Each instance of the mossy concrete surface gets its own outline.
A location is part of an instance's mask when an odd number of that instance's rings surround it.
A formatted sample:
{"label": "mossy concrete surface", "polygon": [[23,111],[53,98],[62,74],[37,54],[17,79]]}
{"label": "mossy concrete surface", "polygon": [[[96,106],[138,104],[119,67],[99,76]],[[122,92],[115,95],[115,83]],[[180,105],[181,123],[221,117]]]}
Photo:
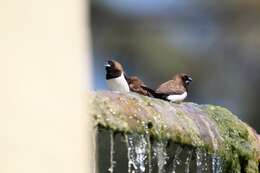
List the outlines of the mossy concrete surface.
{"label": "mossy concrete surface", "polygon": [[167,139],[179,143],[195,147],[199,147],[204,149],[210,153],[216,153],[224,160],[226,169],[238,173],[242,172],[251,173],[259,172],[258,168],[260,153],[260,146],[259,137],[254,130],[226,109],[218,106],[208,105],[200,105],[193,103],[171,103],[161,100],[139,95],[135,93],[119,93],[107,91],[101,91],[90,93],[89,100],[92,106],[91,114],[93,115],[96,125],[100,125],[117,131],[129,133],[148,133],[152,136],[158,139]]}

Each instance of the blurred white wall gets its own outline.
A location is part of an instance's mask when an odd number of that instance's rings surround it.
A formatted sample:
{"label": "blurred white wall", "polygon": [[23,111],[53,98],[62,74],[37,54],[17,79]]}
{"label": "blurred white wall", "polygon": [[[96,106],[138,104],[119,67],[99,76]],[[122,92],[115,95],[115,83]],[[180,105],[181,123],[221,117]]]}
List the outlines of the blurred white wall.
{"label": "blurred white wall", "polygon": [[74,172],[79,173],[83,173],[92,172],[94,164],[89,160],[94,155],[86,152],[93,151],[89,134],[92,134],[87,113],[87,109],[84,95],[86,89],[90,87],[89,81],[90,61],[90,45],[86,44],[86,38],[89,39],[89,32],[86,33],[86,9],[87,5],[85,0],[8,0],[0,2],[0,94],[0,173],[70,173]]}

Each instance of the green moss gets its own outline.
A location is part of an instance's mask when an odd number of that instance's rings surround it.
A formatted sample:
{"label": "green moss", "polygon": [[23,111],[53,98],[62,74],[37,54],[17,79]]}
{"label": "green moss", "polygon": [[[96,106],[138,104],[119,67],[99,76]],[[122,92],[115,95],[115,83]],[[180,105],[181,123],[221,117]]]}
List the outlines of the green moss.
{"label": "green moss", "polygon": [[[176,114],[176,116],[181,117],[179,118],[183,120],[183,124],[187,124],[186,125],[191,128],[189,128],[187,128],[188,133],[181,133],[179,134],[179,138],[178,142],[180,142],[184,144],[192,144],[194,146],[203,146],[204,143],[200,136],[197,129],[196,131],[193,123],[191,119],[184,113],[180,111],[177,111]],[[194,127],[192,128],[190,127]]]}
{"label": "green moss", "polygon": [[258,163],[253,160],[248,160],[246,170],[247,173],[255,173],[259,171],[258,168]]}
{"label": "green moss", "polygon": [[244,172],[249,173],[256,173],[258,169],[258,163],[256,149],[252,142],[249,138],[248,127],[229,111],[227,109],[217,106],[213,106],[209,105],[204,107],[209,117],[215,122],[218,129],[221,134],[223,141],[221,145],[218,150],[218,153],[223,157],[226,162],[226,166],[227,170],[231,170],[236,173]]}

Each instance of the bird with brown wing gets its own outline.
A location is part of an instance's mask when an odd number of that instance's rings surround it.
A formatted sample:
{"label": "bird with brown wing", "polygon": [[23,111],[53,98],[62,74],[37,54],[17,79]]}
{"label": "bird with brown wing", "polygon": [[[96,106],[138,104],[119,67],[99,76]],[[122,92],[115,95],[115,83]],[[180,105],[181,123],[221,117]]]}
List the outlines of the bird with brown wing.
{"label": "bird with brown wing", "polygon": [[151,93],[154,97],[172,102],[178,102],[182,101],[187,97],[188,93],[188,87],[192,81],[191,75],[190,77],[189,75],[182,73],[178,74],[176,74],[172,79],[163,83],[155,90],[149,88],[144,86],[143,88]]}

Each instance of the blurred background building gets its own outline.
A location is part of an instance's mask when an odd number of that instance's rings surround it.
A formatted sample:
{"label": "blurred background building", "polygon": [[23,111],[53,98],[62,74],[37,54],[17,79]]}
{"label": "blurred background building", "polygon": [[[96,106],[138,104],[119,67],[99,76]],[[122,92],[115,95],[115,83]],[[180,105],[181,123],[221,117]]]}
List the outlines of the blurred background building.
{"label": "blurred background building", "polygon": [[169,79],[177,72],[184,72],[192,75],[194,81],[190,88],[190,93],[187,100],[201,104],[211,104],[220,105],[226,107],[260,132],[260,127],[259,123],[260,117],[260,7],[260,1],[254,0],[245,1],[241,0],[217,1],[195,0],[190,1],[168,0],[161,1],[157,0],[92,0],[91,5],[91,20],[95,77],[94,78],[95,90],[106,89],[103,64],[110,56],[119,61],[124,65],[127,75],[139,75],[145,83],[152,88],[156,88],[160,83]]}

